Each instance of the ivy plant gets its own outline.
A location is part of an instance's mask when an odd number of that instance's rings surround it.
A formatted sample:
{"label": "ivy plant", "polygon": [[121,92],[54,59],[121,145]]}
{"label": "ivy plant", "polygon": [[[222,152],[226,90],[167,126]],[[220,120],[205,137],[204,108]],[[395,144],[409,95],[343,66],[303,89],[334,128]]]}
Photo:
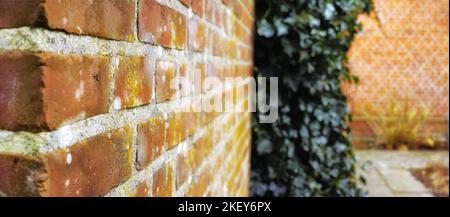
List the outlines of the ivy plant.
{"label": "ivy plant", "polygon": [[353,76],[346,67],[347,53],[354,37],[361,27],[357,20],[359,14],[370,12],[372,5],[371,0],[256,0],[256,14],[257,18],[255,44],[255,76],[279,77],[279,120],[272,124],[259,124],[256,114],[253,122],[252,179],[251,189],[254,196],[364,196],[365,194],[357,185],[357,178],[355,174],[355,159],[349,138],[350,129],[347,122],[352,120],[346,100],[341,90],[341,86],[344,80],[353,82],[357,81],[357,77]]}

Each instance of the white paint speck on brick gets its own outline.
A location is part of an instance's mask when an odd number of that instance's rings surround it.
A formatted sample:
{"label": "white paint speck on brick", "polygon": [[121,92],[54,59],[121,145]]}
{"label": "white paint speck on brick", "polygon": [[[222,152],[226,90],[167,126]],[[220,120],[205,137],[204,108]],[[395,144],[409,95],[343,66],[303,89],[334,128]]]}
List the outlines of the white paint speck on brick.
{"label": "white paint speck on brick", "polygon": [[64,184],[66,188],[69,187],[70,183],[70,181],[68,178],[65,182],[65,184]]}
{"label": "white paint speck on brick", "polygon": [[69,166],[72,162],[72,157],[71,153],[68,153],[66,156],[66,162]]}
{"label": "white paint speck on brick", "polygon": [[75,92],[75,98],[78,100],[76,101],[80,101],[81,98],[84,94],[84,81],[81,81],[79,86]]}
{"label": "white paint speck on brick", "polygon": [[120,98],[118,97],[117,96],[114,100],[113,107],[114,105],[114,109],[119,110],[122,108],[122,103]]}

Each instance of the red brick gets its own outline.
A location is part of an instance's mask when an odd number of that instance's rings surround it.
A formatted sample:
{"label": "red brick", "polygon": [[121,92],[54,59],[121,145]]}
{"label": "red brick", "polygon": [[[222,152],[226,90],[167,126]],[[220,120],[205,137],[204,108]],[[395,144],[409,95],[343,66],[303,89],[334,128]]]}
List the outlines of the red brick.
{"label": "red brick", "polygon": [[177,145],[182,142],[184,132],[183,112],[178,112],[174,111],[169,114],[169,126],[167,134],[168,148],[171,149],[175,147]]}
{"label": "red brick", "polygon": [[[237,59],[237,52],[238,48],[237,45],[237,41],[233,40],[225,40],[226,45],[225,46],[224,56],[225,56],[230,59]],[[222,55],[223,57],[223,52]]]}
{"label": "red brick", "polygon": [[189,20],[189,38],[188,40],[189,44],[189,48],[192,50],[199,51],[203,51],[205,48],[205,37],[206,35],[204,22],[200,20],[195,18]]}
{"label": "red brick", "polygon": [[183,196],[188,197],[195,197],[195,185],[191,184],[193,185],[189,185],[188,189],[185,195]]}
{"label": "red brick", "polygon": [[223,24],[222,28],[225,32],[227,35],[231,35],[232,33],[232,27],[233,29],[232,25],[233,25],[232,19],[233,21],[233,16],[228,13],[224,12],[223,15],[222,20],[223,18],[222,22]]}
{"label": "red brick", "polygon": [[173,98],[176,93],[176,90],[173,90],[170,85],[172,80],[175,78],[176,74],[175,75],[176,71],[176,66],[174,62],[169,61],[165,61],[159,60],[156,64],[156,76],[155,80],[156,92],[156,102],[160,103],[168,100],[172,98]]}
{"label": "red brick", "polygon": [[9,28],[34,25],[43,25],[52,29],[61,29],[70,33],[79,34],[84,34],[113,39],[133,41],[132,23],[134,18],[134,10],[135,0],[67,0],[63,1],[55,0],[2,0],[0,3],[0,11],[6,12],[0,16],[0,28]]}
{"label": "red brick", "polygon": [[[205,158],[212,153],[213,143],[213,131],[212,126],[205,134],[202,139],[203,140],[201,144],[202,149]],[[216,142],[221,140],[221,135],[218,135],[218,138],[214,138]]]}
{"label": "red brick", "polygon": [[191,85],[193,81],[190,71],[189,69],[188,71],[188,64],[184,63],[182,63],[181,65],[180,63],[179,72],[180,72],[179,76],[189,83],[180,87],[180,97],[183,97],[190,96],[192,93]]}
{"label": "red brick", "polygon": [[2,175],[0,178],[0,191],[10,196],[103,196],[131,175],[132,163],[131,147],[132,143],[132,129],[126,126],[125,128],[116,130],[96,136],[73,145],[67,149],[61,149],[45,154],[40,154],[33,156],[13,156],[4,154],[0,155],[0,171]]}
{"label": "red brick", "polygon": [[187,136],[192,136],[197,130],[200,126],[201,118],[201,113],[199,112],[194,111],[194,105],[192,105],[189,112],[186,113],[185,126]]}
{"label": "red brick", "polygon": [[252,13],[253,15],[254,5],[254,1],[252,0],[244,0],[242,1],[244,5],[251,15]]}
{"label": "red brick", "polygon": [[374,136],[375,134],[375,133],[371,127],[369,122],[364,120],[355,120],[350,123],[352,130],[352,135],[358,137],[358,136],[367,137]]}
{"label": "red brick", "polygon": [[199,197],[203,197],[208,185],[210,178],[210,172],[208,166],[205,166],[207,167],[203,169],[199,176],[194,179],[194,193],[193,191],[194,196]]}
{"label": "red brick", "polygon": [[[362,16],[360,20],[363,27],[364,34],[357,34],[348,53],[348,65],[351,72],[360,78],[361,82],[356,85],[351,82],[345,82],[342,89],[344,93],[349,99],[349,103],[355,122],[351,124],[353,144],[358,138],[365,146],[378,142],[374,137],[373,125],[379,125],[378,120],[385,118],[397,118],[400,123],[404,116],[416,109],[420,111],[428,110],[431,119],[444,124],[441,128],[437,124],[423,126],[426,135],[432,135],[436,138],[448,138],[449,88],[449,1],[444,0],[424,1],[402,1],[386,0],[384,1],[374,1],[374,6],[377,10],[378,17],[386,17],[383,22],[389,26],[388,30],[377,25],[377,19],[373,16]],[[394,106],[409,108],[398,112],[394,112],[388,108]],[[391,36],[388,38],[381,36],[384,31]],[[389,7],[381,6],[385,4]]]}
{"label": "red brick", "polygon": [[176,163],[177,163],[176,170],[176,186],[178,190],[187,180],[193,173],[194,169],[193,164],[194,163],[190,161],[194,159],[192,158],[188,155],[192,152],[188,151],[186,153],[178,155]]}
{"label": "red brick", "polygon": [[243,17],[241,19],[244,24],[247,28],[252,29],[253,27],[253,18],[250,14],[246,13],[243,13]]}
{"label": "red brick", "polygon": [[189,82],[189,86],[184,86],[183,89],[178,90],[181,91],[181,96],[189,96],[189,95],[201,93],[202,89],[202,82],[206,74],[205,64],[201,61],[195,61],[187,64],[184,64],[180,65],[180,75],[178,76],[185,78]]}
{"label": "red brick", "polygon": [[152,96],[153,77],[153,73],[147,65],[151,63],[148,63],[145,57],[120,57],[119,63],[118,72],[115,83],[115,96],[114,105],[115,109],[120,109],[141,106],[150,103]]}
{"label": "red brick", "polygon": [[166,124],[163,117],[159,116],[152,117],[149,121],[142,123],[138,125],[138,139],[137,162],[137,168],[142,169],[149,165],[153,160],[160,156],[162,152],[166,149],[165,145],[166,131]]}
{"label": "red brick", "polygon": [[190,6],[191,2],[191,0],[180,0],[180,2],[187,6]]}
{"label": "red brick", "polygon": [[44,163],[37,158],[38,157],[1,154],[0,157],[0,192],[5,195],[0,196],[40,196],[40,190],[43,182],[47,177],[44,170]]}
{"label": "red brick", "polygon": [[[72,34],[82,34],[123,41],[137,40],[163,48],[161,54],[121,54],[112,57],[73,55],[38,52],[0,51],[0,129],[15,131],[23,130],[36,132],[51,131],[72,123],[102,114],[109,117],[125,114],[111,110],[129,109],[126,113],[142,112],[138,107],[151,103],[171,105],[164,119],[159,113],[146,120],[137,120],[127,115],[125,122],[132,122],[132,126],[97,135],[69,146],[46,153],[23,155],[0,152],[0,196],[103,196],[118,187],[127,191],[113,192],[126,196],[141,197],[152,196],[171,196],[183,186],[187,192],[185,196],[235,196],[248,194],[248,182],[249,172],[240,168],[248,167],[251,141],[250,117],[247,113],[231,114],[222,124],[212,124],[223,112],[195,112],[201,107],[198,102],[216,100],[212,97],[231,95],[224,103],[244,100],[235,96],[236,87],[229,91],[207,94],[213,87],[202,89],[201,81],[208,76],[216,76],[222,80],[227,76],[251,76],[252,67],[228,63],[233,60],[252,61],[253,0],[180,0],[168,1],[146,0],[61,0],[0,0],[0,10],[12,9],[0,15],[0,28],[13,28],[23,26],[39,26],[54,31],[62,31]],[[159,168],[152,168],[150,177],[141,177],[143,170],[160,158],[165,151],[176,151],[176,156],[169,161],[164,160]],[[187,77],[194,86],[187,90],[171,87],[171,82],[177,75]],[[186,96],[189,104],[178,104],[178,107],[195,108],[192,112],[172,111],[172,104]],[[190,141],[186,149],[176,150],[178,145],[191,136],[198,141]],[[211,156],[220,143],[228,151]],[[129,177],[139,174],[142,179],[137,183]],[[189,53],[185,55],[177,55],[176,50]],[[138,49],[140,53],[145,52],[149,49]],[[206,59],[200,58],[202,53],[206,55]],[[224,135],[232,134],[225,140]]]}
{"label": "red brick", "polygon": [[169,197],[173,195],[173,180],[174,182],[173,175],[173,168],[169,163],[168,165],[164,165],[154,173],[153,182],[153,196],[156,197]]}
{"label": "red brick", "polygon": [[11,130],[31,130],[36,131],[53,130],[64,124],[108,112],[108,83],[107,78],[108,62],[107,58],[101,57],[51,54],[42,53],[36,54],[25,52],[5,52],[0,54],[0,108],[0,128]]}
{"label": "red brick", "polygon": [[213,14],[213,18],[212,18],[214,23],[218,25],[223,29],[224,27],[223,18],[225,11],[222,6],[219,5],[221,4],[216,3],[214,9]]}
{"label": "red brick", "polygon": [[[200,61],[193,64],[193,73],[194,79],[200,81],[200,82],[198,85],[196,82],[194,92],[195,93],[199,94],[197,93],[205,92],[205,91],[202,87],[203,83],[206,78],[207,74],[206,69],[206,64],[202,61]],[[199,85],[200,85],[200,87],[196,86]]]}
{"label": "red brick", "polygon": [[148,197],[149,195],[150,188],[149,186],[149,182],[147,181],[143,183],[142,183],[137,186],[135,190],[133,190],[130,194],[131,197]]}
{"label": "red brick", "polygon": [[201,181],[199,186],[201,190],[201,195],[204,195],[206,192],[208,186],[211,181],[211,175],[214,174],[212,170],[211,171],[211,166],[209,164],[205,166],[205,167],[200,175],[200,179]]}
{"label": "red brick", "polygon": [[46,170],[49,178],[45,182],[45,189],[44,196],[103,196],[131,175],[132,165],[132,130],[129,126],[125,128],[102,134],[73,145],[67,150],[59,150],[51,153],[46,156]]}
{"label": "red brick", "polygon": [[214,20],[214,13],[215,9],[217,6],[217,1],[213,0],[208,0],[206,1],[205,2],[205,16],[209,21],[213,22]]}
{"label": "red brick", "polygon": [[0,20],[0,28],[11,28],[24,26],[36,24],[40,21],[42,13],[42,9],[41,5],[44,0],[2,0],[0,3],[0,13],[1,11]]}
{"label": "red brick", "polygon": [[182,14],[174,10],[160,4],[154,0],[143,0],[140,2],[139,29],[139,37],[140,41],[171,48],[184,49],[186,45],[187,32],[186,29],[186,17]]}
{"label": "red brick", "polygon": [[203,147],[204,145],[204,141],[205,141],[203,137],[201,138],[200,138],[196,141],[195,141],[193,146],[194,148],[194,152],[192,157],[193,157],[194,168],[195,168],[199,167],[204,159],[205,159],[206,155],[206,151]]}
{"label": "red brick", "polygon": [[244,13],[245,13],[244,8],[244,6],[240,3],[242,2],[236,2],[235,5],[234,9],[234,13],[238,19],[241,19],[242,18]]}
{"label": "red brick", "polygon": [[[192,11],[196,14],[201,17],[203,17],[205,8],[204,9],[205,2],[204,4],[204,0],[192,0],[191,4],[192,8]],[[208,0],[210,1],[212,0]]]}
{"label": "red brick", "polygon": [[232,9],[236,6],[233,5],[235,5],[237,1],[235,0],[222,0],[223,3],[227,6]]}
{"label": "red brick", "polygon": [[214,30],[215,31],[211,32],[213,39],[213,55],[216,56],[223,56],[223,53],[224,55],[227,44],[226,39],[222,36],[216,31]]}
{"label": "red brick", "polygon": [[43,108],[42,95],[42,74],[41,61],[39,57],[35,55],[15,52],[9,53],[0,53],[0,112],[0,128],[14,130],[45,127],[43,121],[42,112]]}

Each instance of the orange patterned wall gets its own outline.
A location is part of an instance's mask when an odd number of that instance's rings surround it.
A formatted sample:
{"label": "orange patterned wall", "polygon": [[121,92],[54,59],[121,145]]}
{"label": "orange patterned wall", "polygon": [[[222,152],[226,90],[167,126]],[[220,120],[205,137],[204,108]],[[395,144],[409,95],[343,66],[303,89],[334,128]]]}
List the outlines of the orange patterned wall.
{"label": "orange patterned wall", "polygon": [[343,89],[349,97],[351,108],[356,120],[352,127],[355,135],[371,135],[370,128],[362,121],[367,114],[365,110],[369,107],[385,108],[393,100],[410,100],[416,106],[426,106],[431,112],[434,120],[438,120],[441,126],[439,129],[440,133],[446,132],[449,108],[449,0],[374,0],[375,10],[370,16],[362,16],[363,30],[356,38],[349,53],[349,65],[352,72],[361,78],[361,82],[357,85],[348,85]]}

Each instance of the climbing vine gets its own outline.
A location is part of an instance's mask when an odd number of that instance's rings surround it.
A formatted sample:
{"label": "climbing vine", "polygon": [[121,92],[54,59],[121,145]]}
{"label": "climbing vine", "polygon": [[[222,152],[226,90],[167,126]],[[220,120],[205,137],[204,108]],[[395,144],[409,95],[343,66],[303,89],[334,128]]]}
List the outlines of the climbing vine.
{"label": "climbing vine", "polygon": [[350,73],[346,66],[347,52],[355,35],[361,28],[356,19],[360,14],[369,12],[372,6],[371,0],[256,0],[257,22],[255,44],[255,76],[278,77],[280,82],[279,87],[279,120],[273,124],[260,124],[254,119],[252,162],[252,195],[257,196],[363,196],[364,192],[356,186],[355,161],[350,142],[348,122],[351,118],[345,96],[341,91],[342,80],[353,81],[359,80]]}

